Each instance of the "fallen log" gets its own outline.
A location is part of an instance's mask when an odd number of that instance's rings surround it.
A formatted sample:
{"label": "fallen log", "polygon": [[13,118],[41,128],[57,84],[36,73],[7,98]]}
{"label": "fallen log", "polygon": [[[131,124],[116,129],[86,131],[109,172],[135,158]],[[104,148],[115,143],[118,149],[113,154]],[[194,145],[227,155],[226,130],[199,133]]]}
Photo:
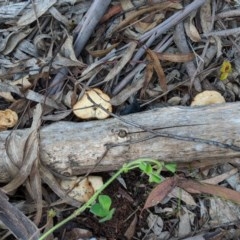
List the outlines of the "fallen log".
{"label": "fallen log", "polygon": [[[125,163],[134,159],[145,157],[157,159],[168,162],[190,162],[196,160],[209,160],[214,159],[223,160],[236,158],[240,158],[240,102],[202,107],[173,107],[161,108],[129,115],[125,116],[120,119],[114,118],[103,120],[83,122],[58,122],[43,127],[40,131],[40,157],[43,164],[54,172],[62,175],[69,176],[84,174],[90,171],[96,172],[113,170],[117,169]],[[9,181],[12,177],[8,170],[7,162],[9,161],[5,142],[11,131],[4,131],[0,133],[0,181],[3,182]],[[21,139],[25,138],[29,133],[29,129],[15,130],[14,138],[18,143],[18,147],[24,149]]]}

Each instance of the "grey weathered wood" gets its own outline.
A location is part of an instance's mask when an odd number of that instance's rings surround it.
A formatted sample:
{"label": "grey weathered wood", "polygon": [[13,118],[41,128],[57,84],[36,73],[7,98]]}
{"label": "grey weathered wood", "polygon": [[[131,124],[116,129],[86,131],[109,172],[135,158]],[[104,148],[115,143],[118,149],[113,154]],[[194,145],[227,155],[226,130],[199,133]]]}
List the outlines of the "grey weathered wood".
{"label": "grey weathered wood", "polygon": [[[236,151],[229,149],[196,142],[185,141],[162,137],[157,137],[151,138],[152,134],[141,129],[130,125],[114,118],[104,120],[83,122],[60,122],[51,124],[42,128],[40,132],[41,139],[40,154],[42,162],[50,169],[58,173],[67,175],[84,174],[93,168],[106,151],[106,145],[111,144],[115,145],[119,143],[127,145],[116,146],[110,149],[99,163],[94,169],[95,172],[113,170],[118,168],[124,163],[140,157],[149,157],[170,162],[189,162],[195,160],[224,159],[228,160],[234,158],[240,157],[240,151]],[[227,144],[232,144],[240,147],[240,103],[231,103],[227,104],[195,108],[187,107],[167,107],[125,116],[124,119],[133,123],[141,125],[146,128],[153,129],[161,133],[169,133],[184,136],[195,137],[208,140],[212,140]],[[5,141],[10,131],[5,131],[0,133],[0,181],[6,181],[10,177],[6,167],[7,157],[5,149]],[[15,130],[21,148],[21,140],[29,130]],[[126,136],[120,137],[120,135],[126,131]],[[130,141],[134,142],[127,144]]]}

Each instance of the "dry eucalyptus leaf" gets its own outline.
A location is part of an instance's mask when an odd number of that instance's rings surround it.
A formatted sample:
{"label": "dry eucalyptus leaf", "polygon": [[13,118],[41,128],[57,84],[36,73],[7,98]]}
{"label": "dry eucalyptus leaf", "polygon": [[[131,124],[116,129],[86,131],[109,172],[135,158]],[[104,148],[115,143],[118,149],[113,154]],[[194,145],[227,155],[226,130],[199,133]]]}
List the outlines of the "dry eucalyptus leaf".
{"label": "dry eucalyptus leaf", "polygon": [[215,198],[210,198],[209,205],[209,216],[211,220],[209,221],[209,225],[212,226],[216,226],[216,224],[226,224],[230,222],[233,222],[238,221],[238,217],[240,213],[240,209],[238,205],[237,206],[234,202],[226,201],[225,199],[214,197]]}
{"label": "dry eucalyptus leaf", "polygon": [[129,61],[131,59],[134,52],[137,46],[137,42],[133,42],[133,41],[129,43],[129,47],[127,48],[125,53],[117,64],[112,68],[103,81],[104,82],[106,82],[112,80],[116,75],[120,73],[120,72],[123,68]]}
{"label": "dry eucalyptus leaf", "polygon": [[135,75],[132,84],[126,87],[111,99],[111,104],[115,106],[118,106],[124,103],[128,98],[132,96],[143,87],[144,81],[144,77],[143,79],[141,71],[145,66],[143,65],[139,65],[139,70]]}
{"label": "dry eucalyptus leaf", "polygon": [[75,67],[73,66],[79,67],[83,67],[83,64],[79,61],[75,61],[71,59],[61,56],[63,55],[58,54],[57,55],[54,60],[52,66],[54,67],[52,68],[58,69],[64,67]]}
{"label": "dry eucalyptus leaf", "polygon": [[66,106],[70,108],[72,107],[72,97],[74,94],[74,92],[72,91],[68,91],[67,94],[66,93],[63,97],[63,101]]}
{"label": "dry eucalyptus leaf", "polygon": [[[3,19],[9,19],[16,18],[21,12],[29,3],[28,1],[24,2],[23,1],[15,3],[11,2],[11,5],[10,2],[5,2],[9,4],[7,4],[0,7],[0,18]],[[2,4],[2,1],[1,2]]]}
{"label": "dry eucalyptus leaf", "polygon": [[3,55],[7,55],[12,52],[19,43],[29,35],[32,31],[33,30],[29,28],[29,29],[24,30],[24,31],[22,30],[15,33],[15,32],[12,34],[11,35],[8,39],[7,44],[6,42],[6,46],[2,52]]}
{"label": "dry eucalyptus leaf", "polygon": [[[20,18],[17,23],[18,26],[24,26],[28,25],[36,20],[36,18],[38,18],[44,14],[47,10],[57,2],[56,0],[52,0],[50,1],[46,0],[43,0],[39,1],[35,1],[30,4],[30,8],[25,10]],[[31,5],[35,4],[34,5],[34,6]]]}
{"label": "dry eucalyptus leaf", "polygon": [[1,34],[0,48],[0,52],[4,51],[5,47],[6,48],[8,41],[11,37],[15,35],[15,34],[16,33],[12,32],[10,33],[6,36],[3,37]]}
{"label": "dry eucalyptus leaf", "polygon": [[75,54],[73,47],[73,38],[72,36],[68,36],[61,48],[61,49],[60,53],[58,53],[53,62],[53,67],[56,69],[63,67],[71,67],[75,66],[79,67],[83,67],[85,66],[82,62],[78,60]]}
{"label": "dry eucalyptus leaf", "polygon": [[134,8],[134,6],[130,0],[120,0],[121,5],[123,10],[127,12],[126,13],[126,16],[130,16],[131,14],[131,12],[126,11],[128,10]]}
{"label": "dry eucalyptus leaf", "polygon": [[14,127],[16,124],[18,120],[18,116],[17,113],[9,109],[5,109],[7,110],[0,111],[0,131],[5,130],[8,128]]}
{"label": "dry eucalyptus leaf", "polygon": [[112,45],[108,45],[106,48],[106,49],[97,50],[93,50],[91,49],[95,47],[95,45],[90,45],[86,47],[86,49],[91,56],[96,57],[102,57],[106,55],[114,49],[119,45],[119,42],[116,43]]}
{"label": "dry eucalyptus leaf", "polygon": [[222,39],[218,36],[214,36],[210,39],[213,39],[214,43],[213,41],[214,46],[215,44],[217,48],[217,56],[215,57],[220,58],[218,57],[222,56],[222,52],[223,46]]}
{"label": "dry eucalyptus leaf", "polygon": [[212,13],[211,6],[211,2],[210,0],[206,0],[204,4],[201,6],[200,11],[200,16],[201,24],[203,32],[204,33],[210,33],[208,32],[212,31],[212,19],[211,15]]}
{"label": "dry eucalyptus leaf", "polygon": [[157,53],[156,51],[156,54],[160,61],[161,60],[173,62],[188,62],[194,60],[195,57],[193,53],[185,53],[187,54],[181,53]]}
{"label": "dry eucalyptus leaf", "polygon": [[159,83],[159,84],[161,88],[164,92],[167,91],[167,86],[166,77],[164,71],[160,62],[158,59],[157,54],[153,51],[149,49],[147,49],[147,52],[149,56],[153,63],[154,70],[156,71],[158,77]]}
{"label": "dry eucalyptus leaf", "polygon": [[141,21],[136,23],[135,25],[134,23],[134,27],[137,32],[141,33],[141,34],[146,32],[150,30],[160,23],[164,19],[165,15],[166,14],[160,13],[159,14],[155,14],[154,19],[153,18],[152,22],[145,22]]}
{"label": "dry eucalyptus leaf", "polygon": [[58,9],[52,6],[49,10],[49,11],[52,15],[53,17],[66,26],[69,27],[69,22],[67,18],[68,17],[66,17],[59,12]]}
{"label": "dry eucalyptus leaf", "polygon": [[[4,82],[14,86],[18,86],[22,89],[20,90],[25,90],[31,87],[32,85],[28,80],[29,75],[24,76],[24,77],[14,81],[4,81]],[[12,95],[11,92],[9,92],[3,91],[5,92],[0,92],[0,96],[4,98],[7,101],[11,102],[15,102],[15,100]]]}
{"label": "dry eucalyptus leaf", "polygon": [[61,48],[61,55],[74,61],[81,63],[83,65],[85,64],[83,64],[79,61],[78,60],[75,54],[73,47],[73,36],[68,36]]}
{"label": "dry eucalyptus leaf", "polygon": [[179,198],[179,194],[181,191],[181,201],[182,201],[189,205],[197,206],[197,204],[194,199],[193,196],[186,191],[177,187],[176,187],[171,191],[172,192],[168,194],[168,197],[171,198],[173,197],[178,199]]}
{"label": "dry eucalyptus leaf", "polygon": [[143,86],[140,93],[140,97],[142,98],[144,97],[148,86],[152,78],[154,70],[154,68],[153,64],[149,55],[147,55],[146,58],[148,62],[147,66],[146,64],[146,69],[144,75],[144,81]]}
{"label": "dry eucalyptus leaf", "polygon": [[196,14],[195,10],[194,12],[191,13],[189,18],[184,22],[184,26],[187,36],[194,42],[199,42],[201,41],[201,37],[198,31],[193,22],[193,20]]}
{"label": "dry eucalyptus leaf", "polygon": [[10,92],[0,92],[0,96],[5,99],[5,100],[10,102],[14,102],[15,100],[11,94]]}
{"label": "dry eucalyptus leaf", "polygon": [[[2,188],[5,192],[9,193],[15,190],[24,183],[32,172],[33,166],[39,159],[39,127],[41,122],[42,108],[40,104],[38,104],[35,109],[33,116],[33,120],[31,128],[27,133],[27,138],[25,135],[23,142],[22,141],[20,145],[24,149],[24,153],[21,160],[21,164],[18,165],[19,170],[12,180],[6,185]],[[10,155],[14,155],[11,153],[13,151],[15,152],[14,154],[16,156],[16,150],[20,152],[21,154],[22,150],[23,149],[19,149],[19,142],[14,141],[16,142],[9,141],[6,147],[8,153],[9,151]],[[13,143],[18,145],[13,147]]]}

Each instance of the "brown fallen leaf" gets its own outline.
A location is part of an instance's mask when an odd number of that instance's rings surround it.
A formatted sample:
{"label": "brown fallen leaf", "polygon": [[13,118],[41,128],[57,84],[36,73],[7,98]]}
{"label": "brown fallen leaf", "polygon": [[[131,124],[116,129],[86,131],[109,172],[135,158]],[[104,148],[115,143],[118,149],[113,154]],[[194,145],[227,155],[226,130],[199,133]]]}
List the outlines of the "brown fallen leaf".
{"label": "brown fallen leaf", "polygon": [[143,210],[151,207],[156,205],[162,201],[173,189],[176,185],[177,181],[177,178],[173,177],[172,177],[165,180],[156,186],[150,193],[145,203]]}
{"label": "brown fallen leaf", "polygon": [[143,34],[157,26],[158,24],[162,23],[166,16],[166,12],[162,11],[163,12],[153,12],[144,16],[140,19],[136,20],[136,22],[133,26],[134,31],[136,31],[138,33]]}
{"label": "brown fallen leaf", "polygon": [[124,235],[126,238],[127,239],[133,239],[136,229],[137,221],[138,219],[136,215],[134,215],[134,217],[132,221],[124,234]]}
{"label": "brown fallen leaf", "polygon": [[174,54],[172,53],[156,53],[156,56],[157,54],[159,60],[162,60],[167,61],[180,63],[183,62],[187,62],[192,61],[195,57],[193,53],[185,53],[187,54],[181,53]]}
{"label": "brown fallen leaf", "polygon": [[140,97],[141,99],[144,98],[145,92],[152,78],[153,74],[153,63],[152,63],[149,55],[146,56],[148,63],[146,66],[145,74],[144,75],[144,79],[143,86],[140,93]]}
{"label": "brown fallen leaf", "polygon": [[110,19],[112,17],[118,14],[122,11],[122,7],[121,4],[117,4],[115,5],[110,8],[109,9],[105,15],[104,13],[104,15],[100,21],[100,23],[103,23]]}
{"label": "brown fallen leaf", "polygon": [[90,50],[94,47],[96,46],[88,46],[86,49],[91,56],[96,57],[102,57],[106,55],[120,44],[118,43],[120,42],[116,43],[105,49],[97,50]]}
{"label": "brown fallen leaf", "polygon": [[188,180],[183,178],[179,178],[176,182],[177,186],[184,189],[189,192],[192,193],[203,193],[212,195],[217,196],[226,200],[229,200],[235,203],[240,204],[240,193],[236,191],[220,186],[212,185],[213,184],[202,183],[192,180]]}
{"label": "brown fallen leaf", "polygon": [[147,49],[147,52],[150,57],[150,59],[151,59],[153,63],[154,69],[156,72],[158,77],[159,83],[163,91],[166,92],[167,90],[167,86],[165,74],[162,67],[157,55],[155,52],[149,49]]}

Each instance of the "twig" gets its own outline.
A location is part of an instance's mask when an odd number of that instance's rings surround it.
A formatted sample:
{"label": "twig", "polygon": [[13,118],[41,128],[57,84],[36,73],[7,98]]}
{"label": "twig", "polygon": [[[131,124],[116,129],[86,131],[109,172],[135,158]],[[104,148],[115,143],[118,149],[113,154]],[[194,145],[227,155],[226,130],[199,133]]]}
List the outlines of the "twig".
{"label": "twig", "polygon": [[203,34],[201,35],[205,37],[216,36],[227,36],[231,35],[240,34],[240,27],[236,28],[230,29],[226,29],[221,31],[216,31]]}
{"label": "twig", "polygon": [[217,14],[215,18],[216,20],[220,18],[230,18],[240,16],[240,9],[236,9],[236,10],[225,11],[218,14]]}

